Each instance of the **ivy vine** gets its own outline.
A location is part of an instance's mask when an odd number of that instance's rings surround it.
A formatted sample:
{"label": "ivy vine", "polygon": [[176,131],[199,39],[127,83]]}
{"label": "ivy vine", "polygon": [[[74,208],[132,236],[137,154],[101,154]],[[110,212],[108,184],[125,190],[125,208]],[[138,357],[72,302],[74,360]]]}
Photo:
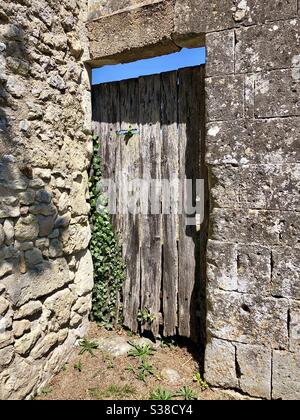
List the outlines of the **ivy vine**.
{"label": "ivy vine", "polygon": [[[102,176],[102,171],[101,158],[99,152],[100,144],[98,136],[93,136],[93,154],[89,185],[91,210],[90,215],[90,220],[92,232],[92,237],[90,247],[93,259],[94,267],[94,279],[93,302],[91,318],[98,323],[106,328],[111,329],[115,327],[121,320],[120,292],[125,279],[125,265],[122,256],[122,252],[117,239],[114,233],[108,209],[100,188]],[[101,213],[97,209],[100,202],[102,207]]]}

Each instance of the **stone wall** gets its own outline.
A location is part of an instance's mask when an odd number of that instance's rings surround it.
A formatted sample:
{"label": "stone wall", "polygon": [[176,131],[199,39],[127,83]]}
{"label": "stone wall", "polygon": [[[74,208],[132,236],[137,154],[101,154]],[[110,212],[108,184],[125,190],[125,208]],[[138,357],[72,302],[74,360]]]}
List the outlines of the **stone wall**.
{"label": "stone wall", "polygon": [[64,365],[77,339],[85,334],[91,302],[91,290],[93,285],[92,262],[88,247],[90,232],[88,221],[87,188],[87,172],[91,151],[90,136],[89,91],[89,79],[83,63],[89,58],[84,25],[87,3],[81,0],[18,0],[0,0],[0,399],[22,399],[30,396]]}
{"label": "stone wall", "polygon": [[[263,1],[259,0],[169,0],[153,2],[117,2],[105,1],[105,10],[98,8],[98,18],[88,23],[92,63],[123,62],[174,51],[183,46],[207,45],[206,88],[207,150],[206,159],[209,172],[211,206],[210,213],[210,226],[207,261],[207,326],[208,338],[205,369],[207,381],[214,386],[239,390],[256,398],[300,398],[300,322],[299,175],[300,150],[299,146],[300,104],[299,8],[296,0]],[[93,1],[94,10],[99,1]]]}
{"label": "stone wall", "polygon": [[[300,53],[299,20],[296,0],[264,2],[247,0],[238,2],[235,10],[223,6],[218,20],[209,13],[203,27],[209,32],[206,37],[208,52],[206,73],[207,117],[207,163],[209,167],[211,204],[210,237],[208,248],[208,312],[207,325],[209,336],[206,354],[206,379],[213,385],[238,389],[253,396],[276,399],[300,397],[300,289],[299,208],[300,165],[299,132]],[[197,24],[193,20],[189,25],[191,31]]]}

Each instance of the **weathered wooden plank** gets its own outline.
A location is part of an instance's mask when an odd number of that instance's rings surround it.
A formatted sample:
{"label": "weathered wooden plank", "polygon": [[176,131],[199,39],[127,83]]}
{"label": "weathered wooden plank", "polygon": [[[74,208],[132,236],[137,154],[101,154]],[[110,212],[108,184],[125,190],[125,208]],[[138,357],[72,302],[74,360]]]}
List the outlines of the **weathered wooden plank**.
{"label": "weathered wooden plank", "polygon": [[[139,230],[140,220],[140,215],[132,209],[128,213],[127,204],[127,199],[132,197],[127,197],[125,191],[130,184],[135,180],[140,178],[140,138],[138,134],[129,139],[124,136],[120,137],[120,145],[121,169],[118,182],[120,186],[119,195],[119,221],[118,223],[122,234],[123,242],[123,254],[127,268],[127,278],[123,290],[124,316],[124,324],[134,332],[138,332],[138,326],[137,317],[140,306],[140,234]],[[138,128],[139,118],[139,84],[138,79],[125,81],[120,83],[120,101],[121,123],[121,130],[127,130],[131,127]]]}
{"label": "weathered wooden plank", "polygon": [[[178,264],[177,231],[178,217],[174,204],[171,200],[174,192],[169,189],[165,191],[163,187],[162,203],[163,215],[163,309],[164,331],[164,336],[175,336],[177,332],[178,322]],[[179,178],[179,160],[178,137],[177,115],[178,109],[177,105],[178,101],[177,94],[177,72],[161,74],[162,113],[161,117],[162,131],[162,156],[161,163],[163,180],[173,181]],[[169,214],[165,214],[167,210]]]}
{"label": "weathered wooden plank", "polygon": [[101,116],[100,111],[101,113],[100,93],[100,85],[97,85],[92,87],[92,129],[94,133],[98,135],[101,122]]}
{"label": "weathered wooden plank", "polygon": [[[201,103],[200,99],[201,85],[201,75],[199,67],[195,68],[184,69],[179,71],[179,110],[178,114],[179,122],[179,132],[180,178],[195,181],[200,175],[200,147],[201,125]],[[182,214],[179,219],[179,278],[179,335],[186,337],[196,338],[198,326],[197,315],[197,309],[198,289],[200,281],[198,277],[198,265],[195,261],[199,260],[197,241],[197,237],[196,220],[195,226],[187,225],[187,220],[188,214]],[[187,188],[183,188],[183,203],[185,208],[189,198]],[[196,205],[195,184],[193,190],[193,204]]]}
{"label": "weathered wooden plank", "polygon": [[[94,97],[93,101],[96,108],[95,115],[99,122],[94,125],[95,134],[98,134],[100,147],[99,152],[101,156],[102,170],[102,180],[111,180],[116,185],[116,175],[119,166],[118,159],[118,148],[119,150],[118,140],[116,134],[120,127],[119,93],[119,87],[117,83],[110,83],[108,84],[103,84],[93,88],[94,92]],[[114,227],[116,230],[116,216],[114,213],[111,218]]]}
{"label": "weathered wooden plank", "polygon": [[[151,209],[149,208],[148,214],[142,215],[141,220],[141,309],[147,309],[156,317],[153,323],[142,325],[142,331],[151,330],[155,337],[159,331],[159,317],[161,302],[161,286],[162,274],[161,259],[162,255],[161,250],[161,214],[151,214]],[[160,180],[161,176],[161,135],[160,126],[161,108],[160,91],[161,85],[160,80],[160,76],[152,76],[150,77],[142,77],[139,82],[140,90],[139,94],[140,100],[140,118],[141,160],[142,178],[150,185],[152,179],[156,180]]]}

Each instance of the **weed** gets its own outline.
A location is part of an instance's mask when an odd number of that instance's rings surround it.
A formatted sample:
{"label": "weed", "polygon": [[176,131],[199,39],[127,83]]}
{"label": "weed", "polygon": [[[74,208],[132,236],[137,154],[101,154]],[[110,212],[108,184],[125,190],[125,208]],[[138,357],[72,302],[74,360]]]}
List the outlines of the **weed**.
{"label": "weed", "polygon": [[173,396],[169,391],[164,389],[158,388],[150,393],[149,400],[172,400]]}
{"label": "weed", "polygon": [[128,356],[131,357],[138,358],[139,360],[143,360],[147,357],[149,356],[153,356],[154,352],[154,349],[151,348],[149,344],[145,344],[141,345],[136,344],[130,341],[127,343],[133,348],[132,350],[128,352]]}
{"label": "weed", "polygon": [[207,383],[202,378],[200,373],[199,372],[197,373],[193,376],[193,381],[197,383],[200,387],[201,391],[204,391],[208,389],[209,387]]}
{"label": "weed", "polygon": [[130,365],[129,365],[124,369],[127,371],[132,373],[136,373],[136,370],[134,366]]}
{"label": "weed", "polygon": [[88,353],[92,356],[95,356],[93,350],[98,349],[98,345],[96,342],[90,341],[85,338],[84,339],[80,341],[80,347],[81,349],[79,354],[82,355],[87,352]]}
{"label": "weed", "polygon": [[104,390],[100,390],[96,388],[89,389],[88,392],[91,397],[96,399],[99,400],[111,398],[114,399],[118,399],[127,398],[131,397],[136,394],[136,390],[132,386],[127,384],[123,386],[119,386],[113,384]]}
{"label": "weed", "polygon": [[193,390],[185,386],[186,387],[181,388],[175,395],[176,397],[180,397],[184,399],[185,400],[193,400],[197,399],[195,395],[194,394]]}
{"label": "weed", "polygon": [[74,364],[74,369],[80,372],[82,372],[82,368],[83,369],[81,360],[80,360]]}
{"label": "weed", "polygon": [[157,380],[161,381],[161,379],[159,375],[156,372],[153,366],[148,363],[144,360],[143,359],[138,367],[138,372],[137,379],[138,379],[144,382],[146,381],[146,377],[151,375],[155,377]]}

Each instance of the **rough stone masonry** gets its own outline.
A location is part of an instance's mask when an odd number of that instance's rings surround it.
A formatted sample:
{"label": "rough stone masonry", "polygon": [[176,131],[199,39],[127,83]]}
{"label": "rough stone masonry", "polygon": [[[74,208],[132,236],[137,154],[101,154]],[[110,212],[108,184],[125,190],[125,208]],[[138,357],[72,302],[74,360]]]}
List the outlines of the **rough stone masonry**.
{"label": "rough stone masonry", "polygon": [[210,185],[210,225],[207,261],[207,342],[205,370],[206,380],[213,386],[238,390],[251,396],[269,399],[300,399],[300,248],[299,244],[300,78],[299,0],[144,0],[90,0],[88,12],[86,0],[0,0],[0,340],[0,399],[27,398],[63,365],[77,339],[84,335],[91,303],[92,261],[87,249],[90,235],[87,217],[87,172],[91,151],[89,139],[90,115],[89,83],[84,65],[123,62],[177,51],[182,47],[207,46],[206,85],[206,156]]}
{"label": "rough stone masonry", "polygon": [[88,217],[89,207],[86,202],[87,190],[87,170],[90,159],[89,79],[83,63],[89,57],[84,25],[86,2],[71,0],[21,0],[17,1],[1,0],[0,5],[0,399],[26,399],[51,378],[65,363],[77,339],[85,335],[91,303],[91,290],[93,286],[93,272],[91,256],[87,249],[90,236]]}

